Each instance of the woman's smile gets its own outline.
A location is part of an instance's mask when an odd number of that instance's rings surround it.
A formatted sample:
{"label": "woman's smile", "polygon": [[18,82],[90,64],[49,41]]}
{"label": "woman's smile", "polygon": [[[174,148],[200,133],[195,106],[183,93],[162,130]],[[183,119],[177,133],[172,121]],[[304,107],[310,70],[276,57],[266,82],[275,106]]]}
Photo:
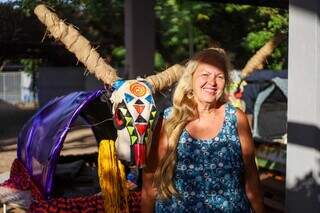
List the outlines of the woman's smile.
{"label": "woman's smile", "polygon": [[206,93],[208,93],[214,95],[217,93],[217,88],[213,87],[205,87],[201,89]]}

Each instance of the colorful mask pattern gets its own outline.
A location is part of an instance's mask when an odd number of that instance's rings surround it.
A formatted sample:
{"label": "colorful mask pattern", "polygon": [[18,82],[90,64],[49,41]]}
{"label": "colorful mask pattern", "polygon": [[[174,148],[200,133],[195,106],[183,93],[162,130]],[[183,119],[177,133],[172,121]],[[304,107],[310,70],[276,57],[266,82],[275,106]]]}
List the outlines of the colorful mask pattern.
{"label": "colorful mask pattern", "polygon": [[138,78],[139,79],[126,81],[122,80],[116,81],[113,85],[114,90],[110,98],[113,103],[114,124],[117,129],[117,135],[118,135],[116,143],[117,152],[119,159],[123,160],[132,166],[136,166],[141,169],[145,164],[146,152],[146,145],[150,136],[154,125],[157,112],[152,94],[152,89],[144,79]]}

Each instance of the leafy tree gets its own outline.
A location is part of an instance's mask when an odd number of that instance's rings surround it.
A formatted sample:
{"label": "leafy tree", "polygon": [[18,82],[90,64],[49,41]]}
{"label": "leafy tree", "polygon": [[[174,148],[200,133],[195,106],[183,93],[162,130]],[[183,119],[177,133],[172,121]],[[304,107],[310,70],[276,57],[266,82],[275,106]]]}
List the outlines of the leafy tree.
{"label": "leafy tree", "polygon": [[[157,0],[155,8],[156,18],[156,40],[157,54],[156,58],[158,70],[169,64],[180,62],[190,57],[194,52],[207,47],[217,45],[226,49],[229,53],[235,68],[239,69],[243,68],[248,59],[268,40],[278,32],[286,33],[288,29],[288,11],[284,10],[265,7],[259,7],[244,5],[210,3],[202,1],[161,0]],[[104,56],[109,58],[112,56],[111,63],[116,66],[123,66],[123,61],[125,56],[124,43],[124,0],[47,0],[46,4],[55,8],[56,12],[68,21],[78,27],[81,31],[90,41],[94,41],[93,45],[99,47],[98,51]],[[283,42],[274,52],[268,60],[268,66],[265,68],[276,69],[283,69],[287,67],[287,43]],[[20,8],[28,16],[32,16],[34,7],[40,1],[34,0],[18,0],[14,2],[14,8]]]}
{"label": "leafy tree", "polygon": [[156,2],[155,10],[157,21],[157,45],[161,54],[162,54],[169,63],[175,63],[186,59],[196,50],[205,48],[208,44],[209,39],[209,35],[201,31],[201,28],[197,27],[197,24],[202,23],[200,24],[206,23],[210,20],[210,16],[213,12],[209,3],[195,3],[189,1],[185,2],[174,0],[161,0]]}
{"label": "leafy tree", "polygon": [[[123,0],[49,0],[45,2],[45,4],[55,9],[55,11],[59,16],[64,18],[67,22],[72,24],[80,29],[81,33],[91,41],[93,41],[93,45],[99,48],[99,52],[106,57],[110,56],[113,49],[120,46],[123,46],[124,36],[124,15]],[[16,0],[16,5],[23,11],[26,16],[33,16],[33,11],[36,5],[42,1],[32,0]]]}
{"label": "leafy tree", "polygon": [[[245,5],[225,4],[189,1],[167,0],[157,1],[156,9],[158,27],[157,30],[157,44],[161,52],[169,63],[172,63],[184,60],[194,51],[210,46],[220,46],[224,48],[229,52],[235,68],[239,69],[243,68],[247,60],[272,37],[279,32],[286,33],[288,29],[288,12],[284,10],[264,7],[258,7]],[[277,48],[269,59],[267,68],[274,69],[282,69],[287,67],[287,43],[285,42]]]}

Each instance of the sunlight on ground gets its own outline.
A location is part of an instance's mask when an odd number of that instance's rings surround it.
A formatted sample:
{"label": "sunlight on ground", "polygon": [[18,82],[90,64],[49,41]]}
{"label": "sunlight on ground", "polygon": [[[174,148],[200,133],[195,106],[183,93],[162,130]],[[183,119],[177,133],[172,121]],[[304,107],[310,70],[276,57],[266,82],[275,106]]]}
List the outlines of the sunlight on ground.
{"label": "sunlight on ground", "polygon": [[[98,152],[98,146],[95,138],[93,134],[91,129],[78,129],[76,130],[72,130],[68,133],[62,149],[61,154],[65,156],[68,155],[86,154]],[[0,174],[7,171],[10,171],[11,165],[17,155],[16,153],[17,149],[16,140],[17,139],[13,138],[9,140],[12,142],[11,145],[1,145],[0,148]],[[0,143],[1,144],[1,140]]]}

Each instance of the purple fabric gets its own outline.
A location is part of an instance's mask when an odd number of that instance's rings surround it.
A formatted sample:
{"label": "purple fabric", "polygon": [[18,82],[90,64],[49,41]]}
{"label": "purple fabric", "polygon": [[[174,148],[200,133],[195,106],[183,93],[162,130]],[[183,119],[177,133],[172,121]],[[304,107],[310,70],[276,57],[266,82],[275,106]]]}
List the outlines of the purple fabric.
{"label": "purple fabric", "polygon": [[79,114],[84,107],[93,100],[102,94],[102,90],[98,90],[91,92],[75,92],[65,96],[56,98],[52,100],[37,112],[23,127],[18,137],[18,146],[17,155],[19,160],[24,164],[33,180],[46,198],[50,198],[50,194],[53,186],[53,178],[58,161],[61,149],[62,149],[64,140],[71,125],[79,115]]}

